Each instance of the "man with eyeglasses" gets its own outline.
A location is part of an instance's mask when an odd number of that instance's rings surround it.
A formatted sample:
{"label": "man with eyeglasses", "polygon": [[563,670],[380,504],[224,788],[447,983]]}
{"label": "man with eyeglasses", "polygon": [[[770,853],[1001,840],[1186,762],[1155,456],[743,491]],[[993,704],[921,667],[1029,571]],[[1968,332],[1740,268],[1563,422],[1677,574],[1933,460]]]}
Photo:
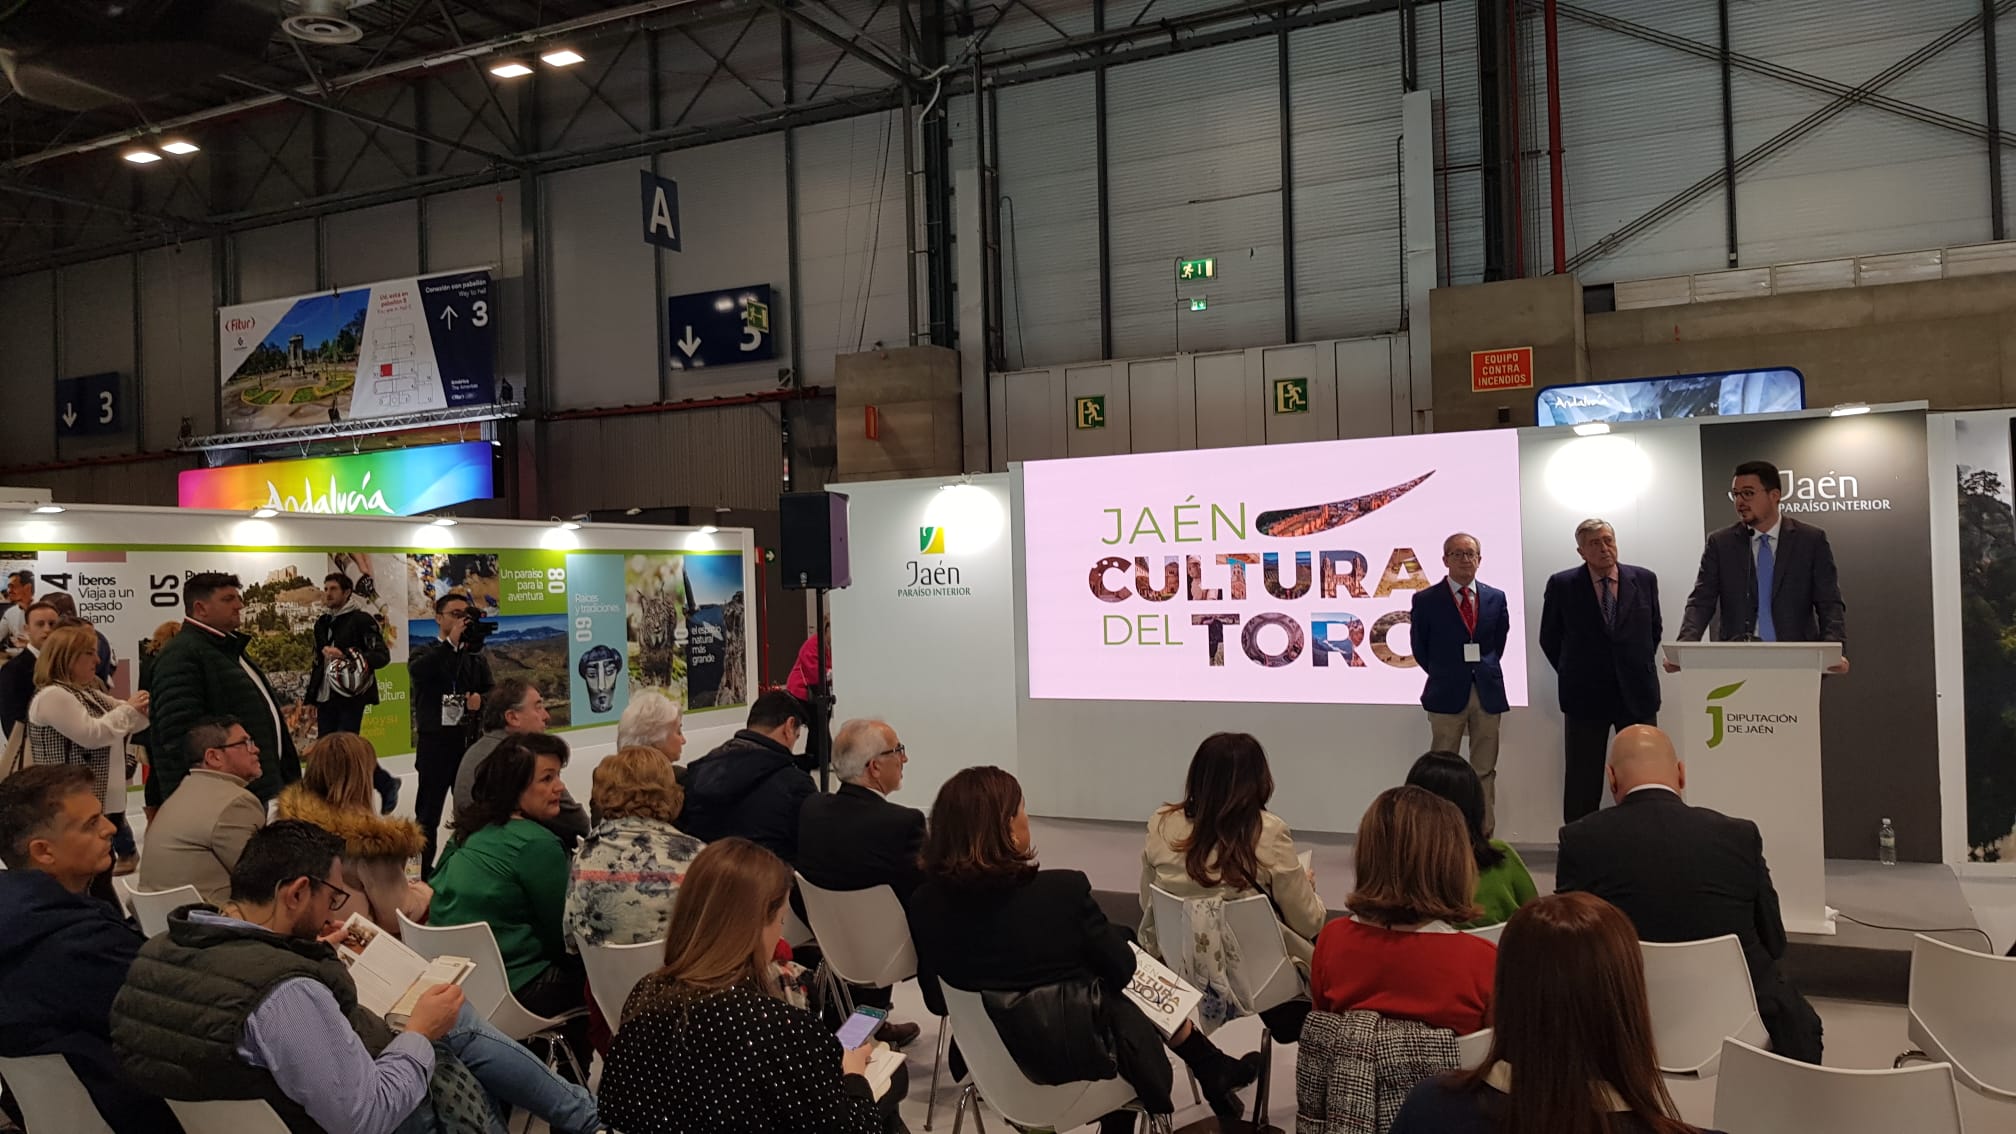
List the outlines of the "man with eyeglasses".
{"label": "man with eyeglasses", "polygon": [[201,722],[187,730],[187,742],[194,765],[145,828],[145,847],[137,879],[141,890],[158,891],[193,885],[206,903],[219,904],[228,896],[231,873],[251,836],[266,824],[267,809],[247,787],[261,773],[261,750],[238,720],[226,717]]}
{"label": "man with eyeglasses", "polygon": [[1495,830],[1495,772],[1499,748],[1500,718],[1509,709],[1500,660],[1510,632],[1509,607],[1504,592],[1476,579],[1482,558],[1480,540],[1460,531],[1444,539],[1443,562],[1449,574],[1442,584],[1416,591],[1411,603],[1410,628],[1414,658],[1427,676],[1420,701],[1431,721],[1431,749],[1461,754],[1464,737],[1468,737],[1468,759],[1478,776],[1485,796],[1485,835]]}
{"label": "man with eyeglasses", "polygon": [[349,968],[332,946],[344,936],[340,923],[354,896],[341,886],[343,839],[304,821],[282,819],[253,836],[232,875],[229,898],[220,908],[189,906],[171,913],[168,931],[143,945],[111,1007],[111,1035],[123,1069],[131,1083],[160,1097],[192,1101],[257,1099],[271,1106],[289,1130],[379,1134],[428,1134],[445,1129],[505,1129],[509,1107],[524,1108],[563,1134],[582,1134],[600,1129],[598,1108],[587,1090],[560,1080],[532,1052],[497,1031],[466,1005],[460,987],[440,983],[422,993],[400,1031],[361,1004]]}
{"label": "man with eyeglasses", "polygon": [[[922,878],[918,862],[925,830],[925,813],[887,799],[902,787],[908,752],[893,728],[881,720],[850,720],[842,724],[834,740],[831,767],[842,783],[833,794],[816,794],[805,799],[799,816],[797,871],[811,884],[825,890],[860,891],[887,884],[905,905]],[[921,1029],[915,1023],[884,1022],[877,1037],[898,1048],[915,1039]],[[889,988],[855,988],[855,1003],[886,1009],[891,1005]]]}
{"label": "man with eyeglasses", "polygon": [[[1810,642],[1829,641],[1845,644],[1845,609],[1832,550],[1824,530],[1781,513],[1782,473],[1771,461],[1748,461],[1736,467],[1729,492],[1738,522],[1708,536],[1695,585],[1687,600],[1679,640],[1699,641],[1713,620],[1716,641]],[[1850,664],[1845,654],[1828,672],[1847,673]],[[1668,661],[1664,668],[1673,672],[1679,667]]]}

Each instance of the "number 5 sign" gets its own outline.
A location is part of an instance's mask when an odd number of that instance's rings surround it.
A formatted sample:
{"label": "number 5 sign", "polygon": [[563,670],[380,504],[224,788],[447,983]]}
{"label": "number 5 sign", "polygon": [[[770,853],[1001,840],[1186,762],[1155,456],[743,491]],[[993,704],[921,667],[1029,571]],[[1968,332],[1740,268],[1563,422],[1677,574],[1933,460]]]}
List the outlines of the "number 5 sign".
{"label": "number 5 sign", "polygon": [[110,372],[57,380],[55,395],[56,432],[61,437],[103,436],[125,432],[128,426],[119,373]]}

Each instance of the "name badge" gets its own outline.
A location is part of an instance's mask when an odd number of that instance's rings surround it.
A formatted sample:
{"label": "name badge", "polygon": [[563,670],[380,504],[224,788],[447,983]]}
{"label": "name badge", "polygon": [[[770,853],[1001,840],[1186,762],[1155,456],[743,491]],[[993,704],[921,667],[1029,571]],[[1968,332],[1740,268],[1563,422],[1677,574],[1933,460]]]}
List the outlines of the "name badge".
{"label": "name badge", "polygon": [[1481,662],[1481,644],[1472,642],[1464,644],[1463,651],[1464,662]]}

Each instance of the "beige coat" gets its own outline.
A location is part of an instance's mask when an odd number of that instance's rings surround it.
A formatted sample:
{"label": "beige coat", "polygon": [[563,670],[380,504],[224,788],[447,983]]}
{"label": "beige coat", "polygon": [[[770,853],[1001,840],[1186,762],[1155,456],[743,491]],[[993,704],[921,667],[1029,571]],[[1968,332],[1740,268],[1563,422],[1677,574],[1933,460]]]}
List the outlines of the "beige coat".
{"label": "beige coat", "polygon": [[161,806],[146,827],[144,849],[136,880],[140,890],[159,891],[192,884],[206,903],[220,907],[229,897],[230,875],[252,833],[266,825],[266,807],[245,786],[243,779],[201,767],[191,770]]}
{"label": "beige coat", "polygon": [[[1289,827],[1277,815],[1263,811],[1258,851],[1260,891],[1270,895],[1283,926],[1284,946],[1305,971],[1313,954],[1313,942],[1327,920],[1327,909],[1299,861]],[[1221,886],[1206,889],[1188,876],[1184,853],[1176,845],[1189,837],[1193,825],[1178,809],[1159,809],[1148,823],[1140,888],[1143,917],[1140,930],[1141,948],[1159,957],[1150,887],[1155,885],[1180,898],[1219,897],[1229,899],[1254,893]]]}
{"label": "beige coat", "polygon": [[277,818],[306,820],[344,839],[345,849],[342,859],[344,884],[356,896],[337,917],[360,911],[381,928],[399,934],[398,911],[417,923],[425,923],[432,895],[431,886],[408,879],[407,862],[422,851],[426,839],[414,820],[384,816],[367,811],[339,809],[297,782],[283,789],[275,801]]}

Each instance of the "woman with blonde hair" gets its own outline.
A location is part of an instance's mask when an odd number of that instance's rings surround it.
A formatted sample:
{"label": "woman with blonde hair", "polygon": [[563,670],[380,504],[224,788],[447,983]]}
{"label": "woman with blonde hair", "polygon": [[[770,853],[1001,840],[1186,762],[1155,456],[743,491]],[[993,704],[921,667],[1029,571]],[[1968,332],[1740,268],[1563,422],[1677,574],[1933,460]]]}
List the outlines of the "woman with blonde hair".
{"label": "woman with blonde hair", "polygon": [[594,826],[574,859],[563,921],[568,947],[632,944],[662,939],[678,887],[704,844],[674,827],[684,796],[674,777],[674,767],[659,749],[631,745],[606,758],[594,768],[590,804]]}
{"label": "woman with blonde hair", "polygon": [[600,1115],[613,1128],[629,1131],[732,1130],[747,1133],[879,1134],[892,1126],[895,1107],[908,1088],[900,1066],[879,1104],[867,1079],[870,1045],[845,1050],[821,1020],[782,1001],[769,972],[792,883],[791,870],[779,857],[747,840],[732,836],[710,845],[694,859],[667,927],[664,967],[640,981],[627,1001],[599,1090]]}
{"label": "woman with blonde hair", "polygon": [[1355,849],[1356,888],[1345,900],[1352,917],[1329,922],[1317,939],[1311,974],[1311,994],[1316,1010],[1334,1013],[1364,1010],[1469,1034],[1483,1029],[1490,1014],[1496,948],[1487,940],[1454,928],[1478,916],[1473,900],[1477,871],[1464,818],[1455,805],[1420,786],[1404,786],[1383,791],[1368,808],[1358,828]]}
{"label": "woman with blonde hair", "polygon": [[304,820],[341,837],[346,845],[341,860],[346,886],[364,897],[366,917],[384,930],[399,934],[399,911],[415,922],[425,922],[433,891],[426,884],[407,880],[407,864],[424,847],[424,835],[415,821],[380,814],[373,777],[379,762],[373,744],[356,733],[336,732],[319,738],[304,755],[302,780],[283,789],[276,800],[277,818]]}
{"label": "woman with blonde hair", "polygon": [[[37,659],[33,678],[37,691],[27,709],[25,743],[29,763],[50,765],[75,764],[89,767],[104,811],[117,831],[130,832],[126,817],[130,737],[147,727],[148,692],[142,691],[124,703],[108,695],[98,677],[99,660],[97,634],[88,624],[73,624],[51,631]],[[119,857],[112,873],[129,875],[137,866],[137,854]]]}

